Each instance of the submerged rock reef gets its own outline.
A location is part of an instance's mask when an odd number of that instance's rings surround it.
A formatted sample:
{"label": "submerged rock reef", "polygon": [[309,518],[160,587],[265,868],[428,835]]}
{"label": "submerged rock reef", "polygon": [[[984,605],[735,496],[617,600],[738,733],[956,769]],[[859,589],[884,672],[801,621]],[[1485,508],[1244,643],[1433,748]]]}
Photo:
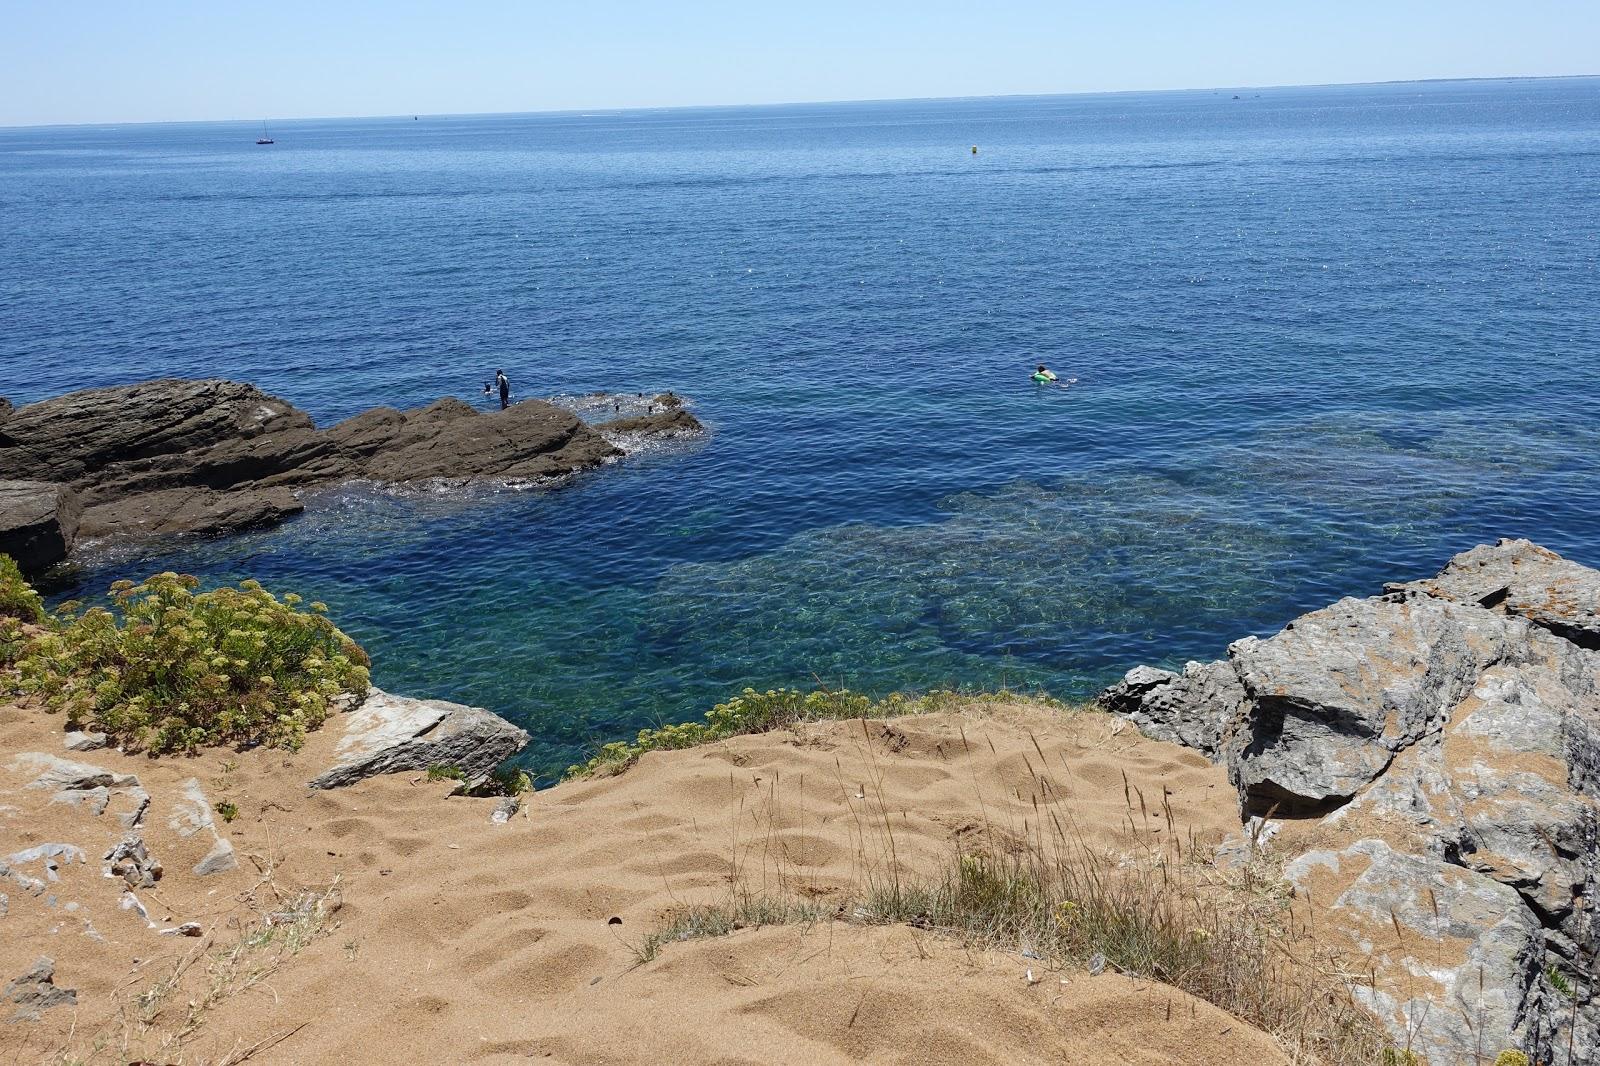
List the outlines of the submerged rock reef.
{"label": "submerged rock reef", "polygon": [[378,407],[322,430],[293,405],[247,384],[221,380],[160,380],[128,386],[80,391],[19,408],[0,402],[0,551],[13,555],[24,569],[36,570],[67,557],[79,539],[188,533],[221,534],[275,524],[303,510],[303,490],[360,478],[398,484],[434,480],[554,483],[626,453],[615,441],[625,437],[696,434],[704,427],[669,393],[641,414],[592,425],[565,408],[537,399],[486,414],[453,397],[410,411]]}
{"label": "submerged rock reef", "polygon": [[1600,573],[1525,540],[1504,540],[1460,554],[1435,578],[1388,585],[1381,596],[1345,599],[1296,619],[1273,637],[1237,640],[1220,662],[1188,664],[1181,673],[1139,666],[1101,696],[1104,707],[1133,721],[1149,736],[1195,748],[1226,768],[1244,813],[1261,829],[1312,822],[1317,845],[1288,860],[1286,878],[1338,922],[1333,936],[1360,958],[1373,980],[1354,988],[1400,1043],[1435,1063],[1476,1061],[1482,1051],[1515,1043],[1541,1063],[1570,1044],[1577,1063],[1600,1056],[1600,1005],[1593,988],[1600,927]]}

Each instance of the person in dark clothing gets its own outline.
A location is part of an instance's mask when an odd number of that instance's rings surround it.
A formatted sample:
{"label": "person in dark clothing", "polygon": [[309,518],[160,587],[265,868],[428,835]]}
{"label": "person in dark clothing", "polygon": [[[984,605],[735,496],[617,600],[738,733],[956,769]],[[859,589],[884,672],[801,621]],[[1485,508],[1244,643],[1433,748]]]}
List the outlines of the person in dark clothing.
{"label": "person in dark clothing", "polygon": [[510,387],[509,380],[502,369],[497,369],[496,374],[496,381],[502,410],[506,409],[509,405]]}

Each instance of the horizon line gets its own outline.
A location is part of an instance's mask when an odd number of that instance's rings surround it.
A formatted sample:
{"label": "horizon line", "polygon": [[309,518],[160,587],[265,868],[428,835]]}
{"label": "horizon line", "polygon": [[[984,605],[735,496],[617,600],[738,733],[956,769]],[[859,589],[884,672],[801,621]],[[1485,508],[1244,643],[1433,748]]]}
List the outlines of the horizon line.
{"label": "horizon line", "polygon": [[1031,93],[1000,93],[971,95],[817,99],[767,102],[602,106],[535,109],[514,111],[450,112],[398,112],[390,114],[354,114],[216,118],[200,119],[152,119],[121,121],[47,122],[0,126],[0,131],[169,125],[200,125],[267,122],[307,122],[417,118],[475,118],[505,116],[615,114],[723,109],[751,109],[860,104],[927,103],[985,100],[1040,99],[1063,97],[1247,91],[1506,81],[1576,80],[1600,78],[1600,73],[1521,75],[1517,74],[1422,78],[1399,78],[1349,82],[1323,82],[1257,85],[1221,85],[1175,88],[1105,89]]}

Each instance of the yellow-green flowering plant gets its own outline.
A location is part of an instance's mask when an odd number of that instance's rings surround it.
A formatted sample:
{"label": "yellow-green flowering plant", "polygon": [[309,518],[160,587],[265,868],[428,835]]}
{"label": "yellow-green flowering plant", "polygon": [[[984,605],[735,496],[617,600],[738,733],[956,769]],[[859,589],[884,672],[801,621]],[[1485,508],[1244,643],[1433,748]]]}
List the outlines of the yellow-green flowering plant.
{"label": "yellow-green flowering plant", "polygon": [[44,619],[45,613],[42,598],[24,579],[15,561],[8,554],[0,553],[0,619],[9,619],[20,622],[37,624]]}
{"label": "yellow-green flowering plant", "polygon": [[40,699],[49,710],[67,714],[70,724],[105,731],[122,745],[152,752],[192,751],[204,745],[260,743],[294,749],[328,716],[331,701],[345,692],[363,696],[369,686],[368,656],[324,616],[321,603],[301,611],[299,596],[275,597],[254,580],[201,593],[196,578],[167,572],[137,584],[121,580],[111,587],[112,608],[64,605],[52,630],[30,641],[17,664],[21,690]]}

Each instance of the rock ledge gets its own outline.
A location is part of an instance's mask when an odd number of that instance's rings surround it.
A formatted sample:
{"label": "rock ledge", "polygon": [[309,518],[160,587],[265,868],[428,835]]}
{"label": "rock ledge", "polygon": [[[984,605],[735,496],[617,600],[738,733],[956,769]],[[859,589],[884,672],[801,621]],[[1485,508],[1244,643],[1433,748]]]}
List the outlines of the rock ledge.
{"label": "rock ledge", "polygon": [[307,488],[357,479],[402,483],[446,479],[467,482],[483,479],[552,484],[625,454],[610,438],[621,432],[644,437],[702,432],[703,428],[690,412],[674,405],[598,429],[563,407],[531,399],[485,414],[451,397],[409,412],[379,407],[323,430],[292,405],[247,384],[221,380],[169,380],[77,392],[12,410],[0,422],[0,468],[10,480],[0,482],[0,551],[13,555],[26,570],[38,570],[68,556],[79,538],[138,537],[183,533],[224,534],[278,523],[304,509],[299,494]]}

